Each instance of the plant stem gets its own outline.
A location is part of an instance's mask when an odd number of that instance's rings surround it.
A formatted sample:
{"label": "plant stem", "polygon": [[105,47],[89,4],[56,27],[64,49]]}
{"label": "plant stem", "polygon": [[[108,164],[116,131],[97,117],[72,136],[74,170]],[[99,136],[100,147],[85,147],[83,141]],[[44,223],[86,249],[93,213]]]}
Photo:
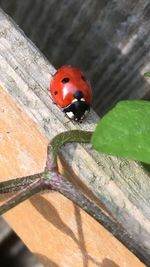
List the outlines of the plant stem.
{"label": "plant stem", "polygon": [[42,174],[43,173],[38,173],[40,174],[37,174],[29,176],[18,178],[2,182],[0,182],[0,194],[2,194],[12,192],[18,191],[23,188],[29,185],[35,180],[40,178]]}
{"label": "plant stem", "polygon": [[72,142],[85,143],[90,143],[91,137],[93,132],[87,131],[76,130],[72,130],[70,131],[63,132],[55,136],[51,141],[48,146],[48,153],[47,166],[48,170],[49,170],[55,169],[57,166],[57,162],[56,164],[58,152],[59,150],[64,144]]}
{"label": "plant stem", "polygon": [[[47,188],[51,188],[51,189],[60,193],[80,207],[86,212],[90,215],[101,224],[126,246],[133,252],[134,252],[136,255],[139,250],[138,244],[136,244],[132,237],[131,237],[123,227],[110,217],[105,214],[101,209],[90,200],[81,192],[76,189],[71,183],[62,176],[60,175],[55,175],[51,181],[45,181],[46,184],[47,182]],[[140,246],[141,255],[140,256],[143,260],[143,252]]]}
{"label": "plant stem", "polygon": [[0,215],[1,215],[17,205],[25,200],[29,198],[33,195],[43,190],[43,183],[41,179],[34,180],[31,184],[26,187],[22,189],[11,197],[3,204],[0,207]]}

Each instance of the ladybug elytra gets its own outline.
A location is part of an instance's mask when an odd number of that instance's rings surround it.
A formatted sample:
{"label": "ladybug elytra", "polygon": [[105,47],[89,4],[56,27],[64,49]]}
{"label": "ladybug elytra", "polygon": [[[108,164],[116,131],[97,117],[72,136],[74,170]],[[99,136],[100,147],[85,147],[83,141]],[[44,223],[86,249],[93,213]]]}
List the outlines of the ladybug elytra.
{"label": "ladybug elytra", "polygon": [[63,111],[67,114],[69,118],[73,119],[76,121],[82,121],[86,114],[90,109],[90,107],[92,100],[92,91],[91,86],[89,82],[86,78],[84,73],[76,68],[71,66],[61,66],[54,75],[51,80],[50,87],[50,91],[52,98],[53,102],[63,109]]}

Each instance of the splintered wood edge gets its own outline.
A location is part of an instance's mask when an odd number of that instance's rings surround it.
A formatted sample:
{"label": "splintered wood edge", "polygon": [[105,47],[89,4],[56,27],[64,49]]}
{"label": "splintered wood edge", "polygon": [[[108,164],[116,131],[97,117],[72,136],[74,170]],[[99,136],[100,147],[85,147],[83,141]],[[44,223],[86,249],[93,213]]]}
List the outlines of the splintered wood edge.
{"label": "splintered wood edge", "polygon": [[[115,158],[98,154],[91,149],[90,145],[69,144],[64,147],[61,154],[74,173],[95,195],[113,215],[117,220],[121,224],[125,227],[130,235],[132,235],[135,241],[145,248],[145,252],[149,252],[150,245],[148,241],[148,237],[150,233],[150,225],[148,217],[150,213],[150,209],[148,201],[150,180],[148,174],[135,162]],[[20,31],[11,21],[11,20],[2,13],[0,15],[0,30],[1,34],[0,41],[0,83],[22,106],[27,113],[36,123],[41,131],[50,139],[59,132],[71,129],[94,130],[99,117],[92,111],[83,124],[75,124],[64,117],[64,114],[51,102],[49,94],[49,84],[51,77],[55,70],[38,50]]]}

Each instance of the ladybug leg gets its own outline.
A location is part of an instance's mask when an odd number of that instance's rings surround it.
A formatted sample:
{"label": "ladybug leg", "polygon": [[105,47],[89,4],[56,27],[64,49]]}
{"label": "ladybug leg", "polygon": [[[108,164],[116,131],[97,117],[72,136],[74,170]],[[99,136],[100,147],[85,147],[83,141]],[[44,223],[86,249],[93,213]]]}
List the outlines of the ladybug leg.
{"label": "ladybug leg", "polygon": [[74,119],[74,112],[73,114],[72,109],[71,105],[63,109],[63,111],[67,117],[71,118],[69,119]]}
{"label": "ladybug leg", "polygon": [[65,113],[72,111],[71,110],[71,106],[70,105],[68,106],[63,109],[64,114]]}
{"label": "ladybug leg", "polygon": [[85,111],[85,112],[80,119],[80,120],[77,121],[80,123],[82,123],[85,118],[90,111],[90,107],[86,110]]}

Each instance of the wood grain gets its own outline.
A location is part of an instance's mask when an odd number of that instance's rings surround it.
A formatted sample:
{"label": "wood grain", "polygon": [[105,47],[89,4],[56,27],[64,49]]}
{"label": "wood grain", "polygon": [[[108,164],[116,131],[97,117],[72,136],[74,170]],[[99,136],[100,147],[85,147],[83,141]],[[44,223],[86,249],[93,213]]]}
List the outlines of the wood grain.
{"label": "wood grain", "polygon": [[[150,249],[150,204],[149,194],[150,180],[150,176],[140,165],[135,162],[113,157],[106,156],[93,151],[90,145],[70,144],[64,147],[61,151],[61,155],[63,159],[67,164],[67,168],[73,172],[76,178],[77,176],[80,184],[85,185],[98,201],[103,204],[116,220],[121,225],[125,228],[136,244],[137,253],[147,263],[149,263]],[[92,111],[82,125],[75,124],[64,117],[64,114],[52,102],[49,95],[49,83],[52,75],[55,71],[54,67],[50,64],[30,41],[24,36],[13,22],[1,12],[0,15],[0,83],[21,106],[21,107],[35,123],[40,132],[47,136],[49,140],[58,133],[70,129],[94,130],[96,124],[99,119],[97,115]],[[21,232],[18,232],[19,222],[17,221],[14,227],[21,237]],[[39,168],[43,168],[44,156],[43,160]],[[12,223],[9,218],[9,223]]]}
{"label": "wood grain", "polygon": [[[103,266],[107,267],[128,266],[133,266],[140,267],[145,266],[139,260],[118,241],[96,221],[66,198],[57,193],[44,193],[31,198],[5,214],[4,217],[29,248],[40,260],[46,266]],[[1,86],[0,88],[0,101],[1,105],[0,114],[1,119],[0,122],[0,149],[1,153],[0,162],[1,173],[0,180],[7,180],[13,177],[18,177],[42,171],[44,166],[48,140],[39,130],[37,125],[31,120],[23,110]]]}

